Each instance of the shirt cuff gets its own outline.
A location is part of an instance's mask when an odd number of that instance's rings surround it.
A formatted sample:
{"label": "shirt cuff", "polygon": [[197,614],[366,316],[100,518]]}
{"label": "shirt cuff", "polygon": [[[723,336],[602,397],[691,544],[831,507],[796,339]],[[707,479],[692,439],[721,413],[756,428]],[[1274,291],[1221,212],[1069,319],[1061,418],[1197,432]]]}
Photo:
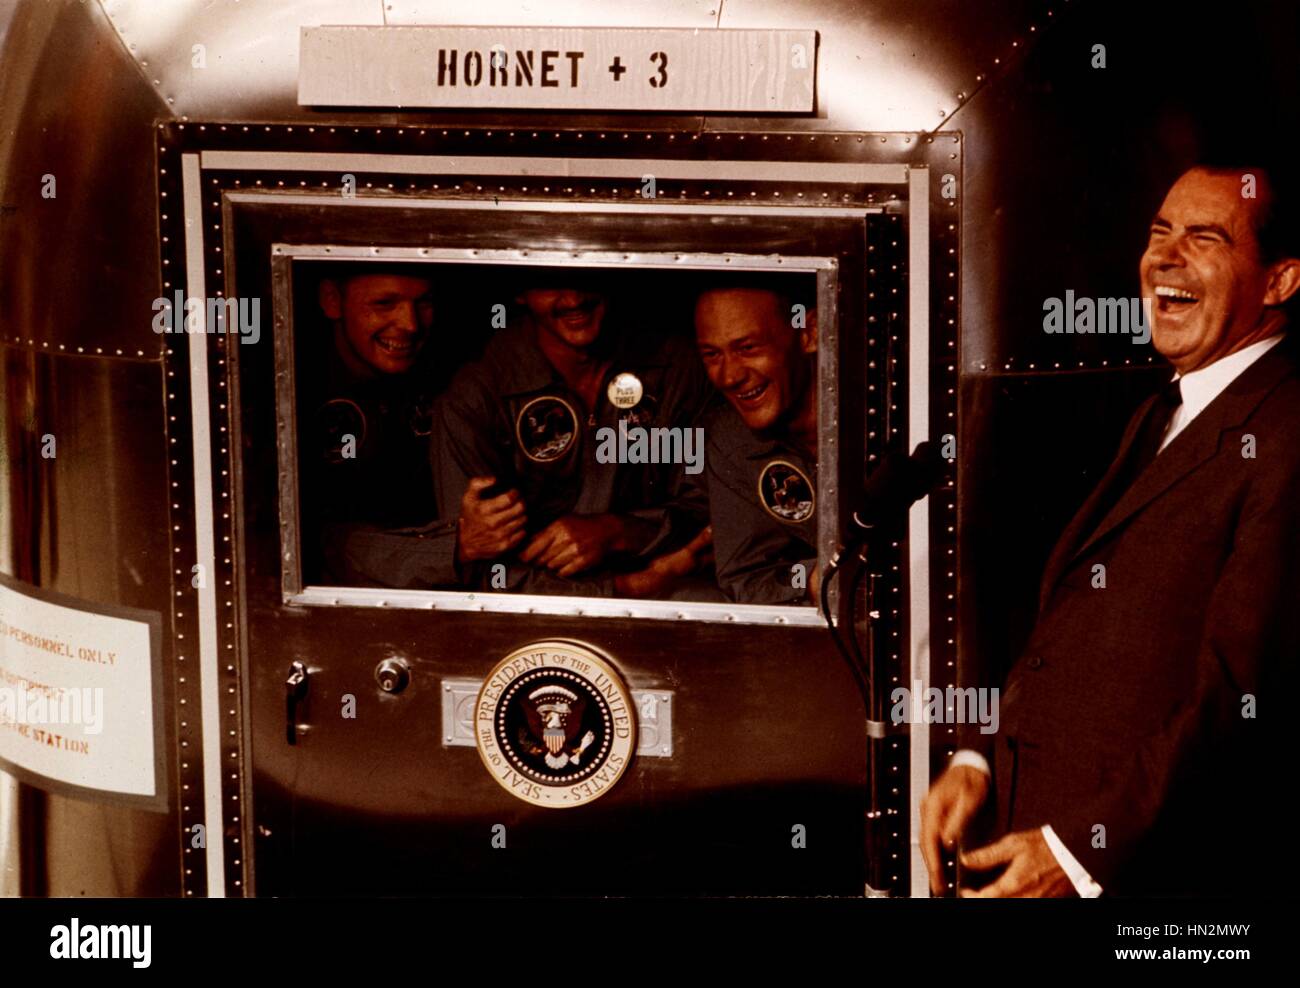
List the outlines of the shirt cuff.
{"label": "shirt cuff", "polygon": [[1059,838],[1050,825],[1043,825],[1041,831],[1051,851],[1081,898],[1095,898],[1101,896],[1102,888],[1092,878]]}
{"label": "shirt cuff", "polygon": [[992,774],[987,759],[980,753],[972,749],[959,749],[952,757],[949,764],[950,768],[965,766],[973,768],[989,776]]}

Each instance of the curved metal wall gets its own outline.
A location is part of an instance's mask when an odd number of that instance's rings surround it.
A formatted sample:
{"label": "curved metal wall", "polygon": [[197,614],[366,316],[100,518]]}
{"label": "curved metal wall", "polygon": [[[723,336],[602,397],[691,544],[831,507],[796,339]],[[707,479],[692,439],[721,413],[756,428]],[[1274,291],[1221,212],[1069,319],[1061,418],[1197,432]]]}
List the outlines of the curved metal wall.
{"label": "curved metal wall", "polygon": [[[171,507],[169,469],[186,463],[183,436],[168,435],[164,395],[168,389],[150,307],[167,275],[159,270],[160,191],[155,180],[154,124],[163,120],[319,120],[323,116],[295,104],[298,28],[322,23],[537,23],[537,11],[519,0],[473,4],[345,0],[209,2],[26,0],[12,8],[0,59],[0,200],[6,207],[0,230],[0,339],[5,351],[5,571],[25,581],[82,598],[171,612],[171,548],[164,524]],[[566,8],[573,23],[699,27],[812,26],[820,30],[819,109],[811,118],[777,119],[574,114],[564,125],[669,130],[869,130],[921,133],[943,123],[978,86],[973,65],[1007,44],[1009,13],[993,21],[959,3],[946,3],[931,27],[917,21],[909,3],[680,1],[654,5],[577,3]],[[199,794],[183,791],[168,818],[80,803],[19,787],[24,849],[21,889],[36,894],[177,894],[182,886],[179,810]],[[435,114],[329,113],[330,121],[536,123],[537,116],[448,113]],[[38,463],[33,442],[48,432],[59,437],[65,457]],[[177,627],[166,627],[166,680],[175,679]],[[55,198],[39,197],[45,175],[55,176]]]}
{"label": "curved metal wall", "polygon": [[[580,0],[539,5],[529,0],[483,0],[469,5],[451,0],[242,0],[238,3],[203,0],[104,0],[103,6],[126,47],[142,65],[143,76],[177,119],[297,121],[323,118],[320,112],[299,107],[296,101],[298,28],[323,24],[560,25],[673,28],[810,28],[819,31],[817,109],[812,117],[780,118],[780,130],[932,131],[941,127],[1017,49],[1034,40],[1028,25],[1038,16],[1044,28],[1049,21],[1043,0],[1007,0],[995,6],[948,0],[662,0],[653,4]],[[698,130],[748,130],[772,128],[773,117],[565,114],[566,126]],[[472,119],[478,124],[538,123],[538,113],[418,112],[329,113],[329,120],[437,124]],[[204,69],[194,68],[195,45],[203,46]]]}
{"label": "curved metal wall", "polygon": [[[23,3],[9,11],[0,56],[0,359],[4,366],[0,434],[5,460],[0,512],[6,530],[0,568],[24,582],[94,602],[168,611],[171,588],[167,510],[167,445],[160,338],[150,330],[151,300],[159,294],[152,122],[164,107],[150,91],[98,7],[73,3]],[[22,841],[17,883],[10,873],[10,891],[55,895],[175,895],[181,885],[178,817],[87,803],[10,784],[21,817]],[[39,451],[45,436],[54,436],[56,455],[48,460]]]}

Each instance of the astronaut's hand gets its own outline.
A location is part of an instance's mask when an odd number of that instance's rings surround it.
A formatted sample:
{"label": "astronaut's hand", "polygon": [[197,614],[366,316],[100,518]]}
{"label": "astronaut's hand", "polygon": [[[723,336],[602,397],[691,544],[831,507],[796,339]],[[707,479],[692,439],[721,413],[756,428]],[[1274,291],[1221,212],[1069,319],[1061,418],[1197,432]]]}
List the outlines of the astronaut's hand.
{"label": "astronaut's hand", "polygon": [[480,499],[480,492],[491,486],[496,480],[492,477],[477,477],[471,479],[461,500],[458,522],[457,559],[462,564],[499,556],[516,546],[526,535],[526,508],[518,491],[513,489],[490,499]]}
{"label": "astronaut's hand", "polygon": [[615,578],[615,589],[619,596],[639,598],[663,597],[676,581],[713,562],[712,541],[713,531],[711,526],[707,526],[689,543],[678,550],[656,557],[643,569],[634,573],[620,574]]}
{"label": "astronaut's hand", "polygon": [[571,514],[557,520],[533,536],[519,557],[522,562],[542,566],[564,578],[598,565],[611,551],[626,550],[628,543],[625,520],[614,514],[597,514],[585,515]]}
{"label": "astronaut's hand", "polygon": [[929,874],[931,891],[935,896],[943,893],[943,883],[941,856],[941,846],[952,849],[987,798],[991,779],[983,772],[966,764],[948,768],[933,784],[922,802],[920,846]]}

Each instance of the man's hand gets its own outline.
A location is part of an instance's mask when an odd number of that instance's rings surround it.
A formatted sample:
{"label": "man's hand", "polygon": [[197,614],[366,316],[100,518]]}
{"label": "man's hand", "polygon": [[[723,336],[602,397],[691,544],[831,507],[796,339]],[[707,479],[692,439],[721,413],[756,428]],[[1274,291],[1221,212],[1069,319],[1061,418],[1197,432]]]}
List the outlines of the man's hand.
{"label": "man's hand", "polygon": [[458,522],[457,559],[462,563],[497,557],[517,545],[525,536],[526,508],[518,491],[513,489],[493,498],[482,500],[479,493],[496,482],[494,477],[477,477],[471,479],[461,500]]}
{"label": "man's hand", "polygon": [[675,551],[656,557],[643,569],[634,573],[620,574],[615,578],[615,589],[619,596],[641,598],[662,597],[676,581],[688,575],[712,561],[712,526],[707,526],[690,543]]}
{"label": "man's hand", "polygon": [[624,549],[627,543],[625,519],[613,514],[572,515],[558,519],[534,535],[519,556],[521,562],[543,566],[564,578],[597,565],[612,551]]}
{"label": "man's hand", "polygon": [[951,850],[961,837],[970,820],[975,816],[987,797],[990,784],[989,776],[977,769],[963,764],[947,769],[932,786],[922,802],[921,849],[929,872],[931,892],[937,896],[943,893],[941,846]]}
{"label": "man's hand", "polygon": [[1074,887],[1049,847],[1041,829],[1012,832],[994,843],[962,854],[962,865],[972,870],[985,871],[1007,864],[1006,869],[998,879],[979,891],[960,889],[961,897],[1061,897],[1075,894]]}

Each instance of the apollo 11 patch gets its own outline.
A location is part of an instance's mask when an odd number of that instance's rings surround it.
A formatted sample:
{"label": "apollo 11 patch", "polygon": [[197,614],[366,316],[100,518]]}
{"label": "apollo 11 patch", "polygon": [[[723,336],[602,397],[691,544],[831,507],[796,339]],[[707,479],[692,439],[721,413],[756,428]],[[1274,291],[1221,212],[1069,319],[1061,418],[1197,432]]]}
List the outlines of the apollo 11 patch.
{"label": "apollo 11 patch", "polygon": [[634,712],[629,691],[612,665],[592,648],[572,641],[540,641],[516,650],[498,664],[484,682],[476,702],[474,726],[476,744],[484,764],[495,780],[512,795],[534,805],[557,808],[580,806],[598,798],[612,788],[629,764],[636,740]]}
{"label": "apollo 11 patch", "polygon": [[779,521],[792,524],[801,523],[811,518],[815,511],[815,492],[811,480],[796,465],[784,460],[774,460],[765,465],[759,476],[758,491],[760,501],[767,512]]}
{"label": "apollo 11 patch", "polygon": [[319,438],[321,456],[327,463],[336,464],[356,457],[356,451],[362,447],[366,439],[367,423],[365,414],[356,402],[345,398],[336,398],[325,402],[316,412],[316,427]]}
{"label": "apollo 11 patch", "polygon": [[516,419],[516,434],[520,448],[528,458],[536,462],[551,462],[564,456],[574,444],[578,434],[578,419],[573,407],[562,398],[552,395],[544,395],[531,400],[522,407]]}

